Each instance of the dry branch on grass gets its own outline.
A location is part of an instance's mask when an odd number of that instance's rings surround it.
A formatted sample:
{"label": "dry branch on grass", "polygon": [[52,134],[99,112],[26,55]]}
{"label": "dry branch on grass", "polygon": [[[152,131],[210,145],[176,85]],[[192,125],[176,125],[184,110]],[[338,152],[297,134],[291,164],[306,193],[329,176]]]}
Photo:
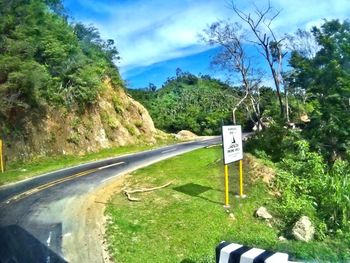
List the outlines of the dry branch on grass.
{"label": "dry branch on grass", "polygon": [[169,182],[161,186],[151,188],[147,188],[131,190],[123,190],[124,194],[126,195],[128,200],[131,201],[140,201],[140,199],[139,198],[135,198],[131,197],[131,194],[138,193],[148,192],[156,190],[167,187],[168,186],[173,183],[171,182]]}

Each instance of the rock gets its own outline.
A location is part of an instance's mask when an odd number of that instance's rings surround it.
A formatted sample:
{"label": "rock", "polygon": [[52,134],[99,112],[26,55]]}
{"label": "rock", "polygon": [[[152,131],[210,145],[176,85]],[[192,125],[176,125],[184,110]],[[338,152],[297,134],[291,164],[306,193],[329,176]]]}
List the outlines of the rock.
{"label": "rock", "polygon": [[283,242],[288,240],[283,236],[279,236],[278,239],[278,240]]}
{"label": "rock", "polygon": [[300,116],[300,120],[305,123],[307,123],[311,121],[308,116],[309,115],[305,114]]}
{"label": "rock", "polygon": [[266,219],[268,220],[273,218],[271,214],[269,213],[265,207],[261,207],[259,208],[258,208],[255,214],[257,217],[261,218]]}
{"label": "rock", "polygon": [[315,229],[312,223],[308,217],[306,216],[302,216],[295,224],[292,230],[292,233],[296,240],[304,241],[307,242],[313,239],[315,231]]}
{"label": "rock", "polygon": [[198,138],[196,137],[198,136],[190,131],[186,130],[182,130],[178,132],[175,136],[175,137],[179,139],[188,140]]}
{"label": "rock", "polygon": [[236,220],[236,219],[233,213],[230,213],[229,216],[230,219],[235,220]]}

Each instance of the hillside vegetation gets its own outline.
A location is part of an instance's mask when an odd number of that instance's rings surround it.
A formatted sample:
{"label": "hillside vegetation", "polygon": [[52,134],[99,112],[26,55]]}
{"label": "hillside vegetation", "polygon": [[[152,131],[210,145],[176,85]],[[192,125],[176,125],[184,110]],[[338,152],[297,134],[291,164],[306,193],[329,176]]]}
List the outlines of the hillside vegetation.
{"label": "hillside vegetation", "polygon": [[[220,81],[207,76],[202,76],[198,77],[189,73],[185,73],[178,71],[176,77],[169,78],[160,89],[156,90],[154,86],[150,85],[149,89],[129,90],[133,97],[142,103],[149,111],[157,127],[169,132],[177,132],[181,130],[189,130],[199,135],[212,135],[221,133],[221,125],[230,121],[232,107],[236,104],[241,91],[237,88],[235,89]],[[243,116],[239,120],[244,121]]]}
{"label": "hillside vegetation", "polygon": [[349,146],[350,142],[349,115],[350,75],[349,76],[350,42],[350,22],[334,20],[325,22],[321,27],[312,29],[312,34],[318,46],[317,52],[312,56],[294,49],[290,62],[292,69],[293,80],[290,84],[290,88],[301,91],[303,98],[295,96],[304,106],[310,118],[303,129],[286,129],[281,122],[277,122],[268,129],[257,135],[248,142],[247,149],[262,158],[274,162],[279,171],[274,184],[274,190],[279,194],[278,203],[274,206],[283,219],[282,231],[285,235],[290,236],[293,223],[303,215],[310,216],[317,229],[316,239],[323,240],[330,237],[335,240],[340,240],[349,246],[350,234],[350,163]]}
{"label": "hillside vegetation", "polygon": [[136,142],[140,140],[154,141],[155,129],[153,123],[146,110],[124,92],[123,84],[117,68],[114,63],[119,59],[118,52],[113,40],[102,40],[96,28],[78,23],[73,24],[69,23],[59,0],[16,0],[14,1],[0,1],[0,125],[0,137],[6,142],[5,152],[7,161],[30,158],[35,155],[46,155],[52,153],[82,153],[116,145],[123,145]]}

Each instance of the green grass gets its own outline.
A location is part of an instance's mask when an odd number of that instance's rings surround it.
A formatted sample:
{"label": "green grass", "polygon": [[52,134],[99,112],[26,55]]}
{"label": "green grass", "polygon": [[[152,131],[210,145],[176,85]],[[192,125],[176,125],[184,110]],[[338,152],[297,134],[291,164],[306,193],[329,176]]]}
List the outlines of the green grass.
{"label": "green grass", "polygon": [[[162,189],[146,193],[134,194],[133,197],[141,198],[141,202],[129,202],[122,193],[116,194],[110,201],[106,210],[108,221],[106,236],[109,247],[109,252],[116,262],[180,262],[184,263],[203,262],[214,262],[214,250],[216,245],[223,240],[262,248],[288,252],[295,259],[315,259],[326,261],[338,262],[343,260],[343,256],[338,254],[345,247],[338,247],[339,243],[335,242],[316,242],[305,243],[294,241],[282,242],[278,240],[279,232],[275,226],[270,226],[265,222],[254,217],[254,211],[261,205],[269,206],[275,200],[268,192],[267,186],[259,181],[253,183],[249,181],[250,173],[249,167],[245,166],[246,181],[245,190],[248,195],[247,199],[240,199],[233,196],[238,189],[238,167],[230,167],[230,202],[232,206],[229,210],[223,209],[223,166],[221,160],[221,148],[215,148],[203,149],[170,159],[139,170],[124,179],[125,186],[130,189],[160,186],[172,180],[172,185]],[[230,218],[230,213],[234,213],[235,219]]]}
{"label": "green grass", "polygon": [[13,182],[36,176],[42,174],[60,169],[69,167],[88,162],[92,161],[99,160],[111,157],[115,157],[119,155],[141,151],[156,148],[165,145],[175,143],[175,141],[170,139],[168,140],[160,141],[156,144],[141,144],[118,147],[109,148],[96,152],[89,153],[85,155],[80,156],[74,155],[65,155],[41,157],[32,160],[27,162],[19,162],[13,163],[6,165],[6,170],[4,173],[0,173],[0,185],[2,185]]}

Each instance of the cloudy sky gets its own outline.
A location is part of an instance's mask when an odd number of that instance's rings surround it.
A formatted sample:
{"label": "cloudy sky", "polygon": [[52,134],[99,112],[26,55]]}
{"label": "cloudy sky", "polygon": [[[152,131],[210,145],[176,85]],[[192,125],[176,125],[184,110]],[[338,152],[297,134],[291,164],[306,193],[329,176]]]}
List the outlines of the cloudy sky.
{"label": "cloudy sky", "polygon": [[[234,21],[238,20],[230,7],[230,3],[234,2],[240,9],[249,12],[253,12],[254,1],[237,0],[180,0],[87,0],[64,0],[64,4],[70,15],[77,21],[87,24],[92,24],[99,29],[102,37],[106,39],[110,38],[114,39],[122,59],[118,64],[120,71],[128,86],[135,88],[145,87],[151,82],[159,86],[169,77],[174,76],[176,67],[194,73],[210,74],[215,77],[225,78],[221,73],[210,68],[210,60],[215,54],[216,50],[200,42],[198,35],[210,24],[216,21],[229,18]],[[309,28],[314,25],[320,25],[323,19],[330,19],[334,18],[345,19],[350,17],[350,0],[295,0],[291,1],[283,0],[271,0],[271,5],[281,11],[274,24],[274,29],[281,33],[292,33],[298,28]],[[255,1],[260,4],[267,1]]]}

